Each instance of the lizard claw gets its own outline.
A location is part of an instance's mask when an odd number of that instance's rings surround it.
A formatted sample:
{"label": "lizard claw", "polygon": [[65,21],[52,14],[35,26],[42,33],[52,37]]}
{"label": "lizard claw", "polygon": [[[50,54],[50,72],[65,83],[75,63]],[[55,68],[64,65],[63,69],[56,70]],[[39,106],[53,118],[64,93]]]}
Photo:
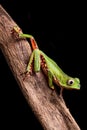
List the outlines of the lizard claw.
{"label": "lizard claw", "polygon": [[32,75],[32,72],[24,71],[26,72],[20,74],[23,75],[23,82],[28,76]]}

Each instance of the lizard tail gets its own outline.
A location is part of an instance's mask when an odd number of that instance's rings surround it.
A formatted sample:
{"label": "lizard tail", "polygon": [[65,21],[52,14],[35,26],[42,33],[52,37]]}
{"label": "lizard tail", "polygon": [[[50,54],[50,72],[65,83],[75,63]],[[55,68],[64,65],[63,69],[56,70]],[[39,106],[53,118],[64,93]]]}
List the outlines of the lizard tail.
{"label": "lizard tail", "polygon": [[30,38],[30,40],[32,47],[33,50],[38,49],[37,43],[36,42],[34,38]]}

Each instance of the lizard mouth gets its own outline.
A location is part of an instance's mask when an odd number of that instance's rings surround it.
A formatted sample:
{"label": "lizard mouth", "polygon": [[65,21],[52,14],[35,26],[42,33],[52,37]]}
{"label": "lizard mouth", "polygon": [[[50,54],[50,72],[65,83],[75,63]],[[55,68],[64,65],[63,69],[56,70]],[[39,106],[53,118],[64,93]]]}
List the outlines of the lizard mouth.
{"label": "lizard mouth", "polygon": [[68,87],[65,89],[76,90],[80,90],[81,85],[79,84],[75,87]]}
{"label": "lizard mouth", "polygon": [[80,83],[77,88],[74,89],[79,90],[80,90],[81,86]]}

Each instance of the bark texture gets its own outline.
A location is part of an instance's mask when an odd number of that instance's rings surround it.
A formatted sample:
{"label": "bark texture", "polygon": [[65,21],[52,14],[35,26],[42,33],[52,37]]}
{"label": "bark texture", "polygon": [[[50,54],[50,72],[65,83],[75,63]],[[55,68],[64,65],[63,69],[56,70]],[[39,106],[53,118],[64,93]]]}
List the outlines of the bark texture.
{"label": "bark texture", "polygon": [[60,99],[58,93],[57,94],[55,90],[52,94],[52,91],[48,86],[46,78],[43,74],[42,71],[36,74],[31,75],[33,76],[27,76],[24,81],[23,79],[25,75],[20,75],[25,72],[27,64],[28,63],[31,52],[31,49],[29,44],[27,40],[19,40],[14,39],[11,33],[11,31],[16,24],[2,6],[0,4],[0,48],[2,51],[13,74],[16,79],[17,82],[27,101],[37,118],[40,122],[42,125],[44,130],[80,130],[79,126],[78,125],[70,113],[64,102]]}

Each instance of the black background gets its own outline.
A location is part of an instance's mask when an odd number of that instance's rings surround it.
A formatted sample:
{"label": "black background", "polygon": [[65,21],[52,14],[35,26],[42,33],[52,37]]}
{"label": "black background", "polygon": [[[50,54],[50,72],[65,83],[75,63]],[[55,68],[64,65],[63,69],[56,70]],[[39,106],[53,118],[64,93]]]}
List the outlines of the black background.
{"label": "black background", "polygon": [[[79,126],[80,126],[81,130],[85,130],[87,129],[85,121],[86,119],[86,104],[87,106],[86,100],[87,96],[86,91],[87,91],[86,84],[87,84],[86,77],[87,72],[86,71],[86,67],[87,55],[85,50],[87,41],[86,38],[85,31],[86,23],[85,25],[86,20],[85,15],[85,9],[82,5],[74,4],[73,8],[71,3],[65,7],[65,3],[58,3],[49,2],[51,3],[43,2],[42,1],[38,3],[33,1],[31,2],[27,1],[21,1],[13,0],[15,1],[10,0],[6,1],[7,0],[2,0],[1,4],[10,15],[17,24],[22,28],[24,33],[32,34],[35,38],[38,44],[39,48],[45,52],[48,56],[55,60],[62,69],[68,74],[74,77],[74,76],[80,78],[81,82],[81,87],[80,91],[72,90],[73,91],[65,90],[64,93],[64,98],[66,102],[67,106],[70,110],[72,114]],[[42,128],[34,115],[32,111],[29,107],[12,74],[3,55],[1,51],[0,52],[0,84],[1,105],[0,105],[3,111],[1,111],[2,115],[1,117],[3,129],[5,126],[10,129],[15,128],[15,129],[20,128],[24,128],[24,130],[30,129],[40,129],[42,130]]]}

